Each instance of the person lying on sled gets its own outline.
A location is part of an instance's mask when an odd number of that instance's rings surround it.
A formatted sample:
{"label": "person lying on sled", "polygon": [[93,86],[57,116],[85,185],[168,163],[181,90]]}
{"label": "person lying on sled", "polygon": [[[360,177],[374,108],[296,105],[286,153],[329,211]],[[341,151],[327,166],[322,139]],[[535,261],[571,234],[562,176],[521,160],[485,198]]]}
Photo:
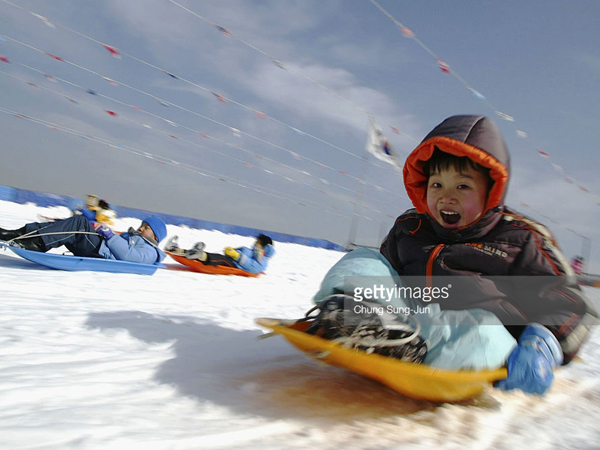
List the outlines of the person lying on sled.
{"label": "person lying on sled", "polygon": [[234,248],[230,247],[226,247],[223,254],[204,252],[205,243],[201,242],[196,243],[190,250],[180,249],[177,242],[178,236],[172,237],[165,246],[165,251],[177,254],[187,258],[197,260],[205,265],[216,266],[225,266],[238,268],[254,274],[260,273],[265,271],[269,261],[273,256],[275,252],[272,239],[264,234],[260,234],[257,238],[252,248],[244,247]]}
{"label": "person lying on sled", "polygon": [[95,229],[88,219],[82,215],[76,215],[69,218],[48,223],[30,223],[17,230],[7,230],[0,227],[0,240],[8,241],[10,245],[15,245],[33,251],[44,252],[63,245],[76,256],[102,258],[148,264],[160,262],[166,257],[166,253],[159,249],[158,244],[167,234],[165,223],[155,215],[145,218],[137,230],[131,228],[125,233],[117,234],[105,225],[97,223]]}
{"label": "person lying on sled", "polygon": [[116,217],[115,212],[111,209],[109,204],[104,200],[99,199],[95,194],[88,194],[85,199],[85,208],[79,204],[73,212],[73,215],[84,215],[91,223],[97,222],[105,224],[110,226],[114,225],[113,221]]}
{"label": "person lying on sled", "polygon": [[[544,226],[503,205],[509,178],[509,155],[497,126],[488,117],[467,115],[450,117],[434,128],[407,158],[403,171],[405,188],[415,208],[404,212],[397,220],[379,249],[400,276],[461,276],[455,282],[465,285],[464,295],[438,300],[441,310],[462,310],[479,308],[494,313],[518,342],[507,360],[508,377],[498,382],[497,387],[508,390],[517,388],[530,393],[543,393],[552,385],[554,368],[571,361],[588,338],[591,326],[597,322],[598,313],[579,287],[553,236]],[[540,285],[525,292],[513,281],[516,276],[526,279],[529,287]],[[549,280],[545,285],[540,275]]]}

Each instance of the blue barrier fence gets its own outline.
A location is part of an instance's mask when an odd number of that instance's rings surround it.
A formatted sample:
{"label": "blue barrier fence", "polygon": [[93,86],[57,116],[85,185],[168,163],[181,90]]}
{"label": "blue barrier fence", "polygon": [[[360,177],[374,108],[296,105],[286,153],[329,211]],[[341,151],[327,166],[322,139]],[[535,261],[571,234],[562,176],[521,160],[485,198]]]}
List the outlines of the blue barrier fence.
{"label": "blue barrier fence", "polygon": [[[216,230],[225,233],[254,237],[261,233],[267,234],[276,242],[283,242],[296,243],[302,245],[340,251],[346,251],[344,247],[326,240],[298,236],[230,224],[225,224],[173,215],[152,212],[110,204],[118,217],[131,217],[141,219],[151,214],[155,214],[168,224],[177,225],[184,225],[195,229]],[[84,204],[83,200],[65,196],[43,193],[5,186],[0,186],[0,200],[23,204],[32,203],[42,207],[55,206],[64,206],[70,208],[77,204]]]}

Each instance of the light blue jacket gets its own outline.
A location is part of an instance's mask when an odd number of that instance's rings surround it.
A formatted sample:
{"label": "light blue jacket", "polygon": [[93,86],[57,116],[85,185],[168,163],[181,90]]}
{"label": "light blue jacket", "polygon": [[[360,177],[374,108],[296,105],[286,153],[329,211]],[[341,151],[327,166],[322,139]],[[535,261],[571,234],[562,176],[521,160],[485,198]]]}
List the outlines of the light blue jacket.
{"label": "light blue jacket", "polygon": [[140,235],[125,233],[119,234],[114,234],[109,240],[103,240],[98,253],[105,258],[133,262],[148,264],[160,263],[167,255],[155,245],[148,241]]}
{"label": "light blue jacket", "polygon": [[251,273],[260,273],[265,271],[267,267],[269,259],[274,255],[275,251],[272,245],[269,244],[264,247],[264,255],[255,247],[251,248],[243,247],[237,248],[236,251],[240,253],[240,258],[236,261],[232,259],[236,266],[241,269]]}
{"label": "light blue jacket", "polygon": [[[428,350],[425,363],[437,368],[453,370],[476,370],[495,369],[502,366],[516,343],[514,339],[494,314],[481,309],[459,310],[440,310],[439,304],[433,303],[426,304],[417,303],[415,299],[392,297],[385,300],[380,299],[379,303],[385,306],[391,305],[403,321],[407,319],[406,308],[410,308],[410,315],[420,323],[420,334],[427,342]],[[348,253],[329,270],[313,300],[318,304],[330,295],[337,294],[355,295],[357,289],[371,288],[375,285],[388,289],[402,285],[398,274],[381,253],[365,248],[359,248]]]}

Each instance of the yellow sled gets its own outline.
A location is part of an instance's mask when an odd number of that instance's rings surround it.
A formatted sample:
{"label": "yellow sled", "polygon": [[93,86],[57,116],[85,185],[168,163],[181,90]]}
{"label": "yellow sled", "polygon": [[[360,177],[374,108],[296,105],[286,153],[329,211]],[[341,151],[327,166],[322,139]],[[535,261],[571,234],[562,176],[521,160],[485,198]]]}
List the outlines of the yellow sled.
{"label": "yellow sled", "polygon": [[368,354],[364,351],[344,347],[339,343],[308,334],[304,332],[311,322],[307,321],[300,322],[267,318],[258,318],[255,323],[284,336],[291,344],[314,358],[352,371],[373,379],[408,397],[423,400],[441,402],[446,401],[450,402],[464,400],[478,396],[484,389],[496,380],[506,378],[507,373],[506,369],[479,371],[457,371],[436,369],[424,364],[417,364],[375,354]]}

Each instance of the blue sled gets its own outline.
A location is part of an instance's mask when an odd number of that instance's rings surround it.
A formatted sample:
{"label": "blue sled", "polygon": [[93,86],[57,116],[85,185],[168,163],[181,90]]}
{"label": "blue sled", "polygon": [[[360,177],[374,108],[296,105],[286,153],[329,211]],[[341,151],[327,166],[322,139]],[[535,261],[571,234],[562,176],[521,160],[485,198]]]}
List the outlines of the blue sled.
{"label": "blue sled", "polygon": [[70,271],[90,271],[116,273],[128,273],[150,275],[154,274],[157,269],[167,267],[160,263],[150,264],[146,264],[124,261],[99,258],[83,257],[45,253],[28,250],[18,247],[11,246],[4,242],[0,242],[0,248],[4,247],[9,249],[19,256],[32,262],[54,269]]}

